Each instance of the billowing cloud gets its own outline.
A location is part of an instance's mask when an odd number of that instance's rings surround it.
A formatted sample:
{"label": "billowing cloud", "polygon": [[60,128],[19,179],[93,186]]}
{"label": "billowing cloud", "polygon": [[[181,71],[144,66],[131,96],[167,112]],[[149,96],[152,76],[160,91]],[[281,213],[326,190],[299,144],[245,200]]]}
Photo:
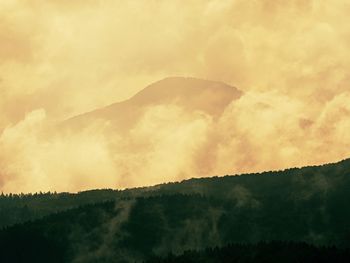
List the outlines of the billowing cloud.
{"label": "billowing cloud", "polygon": [[[197,176],[241,172],[256,171],[332,161],[347,157],[349,142],[349,78],[350,56],[348,50],[350,43],[349,3],[344,0],[328,2],[317,0],[299,1],[262,0],[254,1],[235,0],[145,1],[42,1],[3,0],[0,4],[0,134],[0,188],[6,191],[71,190],[100,187],[121,187],[148,184]],[[173,75],[191,76],[222,81],[237,87],[246,93],[242,98],[228,107],[217,121],[205,114],[190,112],[172,105],[161,105],[148,109],[127,137],[106,136],[96,122],[81,134],[52,134],[51,126],[64,119],[130,97],[151,82]]]}
{"label": "billowing cloud", "polygon": [[26,116],[24,120],[15,125],[4,130],[1,136],[0,141],[1,178],[0,187],[5,190],[11,192],[28,191],[36,189],[49,190],[53,191],[54,189],[75,191],[74,189],[94,187],[105,187],[106,185],[117,186],[118,178],[118,174],[117,169],[112,162],[107,144],[104,138],[93,129],[68,137],[59,137],[50,135],[50,128],[47,122],[44,110],[38,110],[30,113]]}

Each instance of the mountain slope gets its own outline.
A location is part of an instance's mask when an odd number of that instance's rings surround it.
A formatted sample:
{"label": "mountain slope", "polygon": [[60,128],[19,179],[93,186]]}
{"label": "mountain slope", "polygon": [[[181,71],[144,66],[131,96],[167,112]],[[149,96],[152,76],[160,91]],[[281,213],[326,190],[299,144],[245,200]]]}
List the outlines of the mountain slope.
{"label": "mountain slope", "polygon": [[341,250],[334,247],[317,247],[309,245],[305,243],[279,242],[272,242],[270,243],[262,243],[251,245],[244,245],[240,244],[230,245],[220,248],[216,247],[198,251],[187,251],[181,255],[175,255],[171,254],[166,257],[155,257],[145,262],[148,263],[221,263],[239,263],[243,262],[248,263],[259,263],[263,262],[276,263],[291,263],[310,262],[327,263],[331,262],[336,263],[347,262],[350,257],[350,250]]}
{"label": "mountain slope", "polygon": [[63,126],[71,128],[79,128],[87,126],[96,121],[109,124],[119,131],[125,131],[137,122],[144,112],[147,107],[159,105],[176,105],[182,108],[186,111],[201,111],[211,116],[216,117],[223,111],[228,104],[240,97],[242,93],[237,89],[224,83],[193,78],[175,77],[169,77],[154,83],[148,86],[126,101],[119,102],[72,118],[64,122]]}
{"label": "mountain slope", "polygon": [[234,243],[251,243],[281,241],[305,242],[315,245],[335,245],[339,247],[350,247],[350,210],[348,206],[350,182],[350,160],[345,160],[338,163],[311,167],[289,169],[284,171],[267,172],[260,174],[194,179],[178,183],[165,184],[152,187],[115,192],[115,199],[111,201],[87,205],[50,215],[39,220],[7,228],[0,231],[0,255],[4,256],[30,241],[33,247],[38,242],[46,245],[51,253],[60,255],[65,262],[128,262],[140,261],[156,256],[166,256],[169,252],[180,254],[187,250],[200,250],[208,247],[223,246]]}

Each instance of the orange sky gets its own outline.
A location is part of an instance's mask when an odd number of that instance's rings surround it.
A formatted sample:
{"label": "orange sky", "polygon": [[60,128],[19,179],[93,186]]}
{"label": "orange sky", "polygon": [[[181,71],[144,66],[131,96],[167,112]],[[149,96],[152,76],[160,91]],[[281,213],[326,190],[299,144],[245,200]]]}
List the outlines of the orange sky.
{"label": "orange sky", "polygon": [[[349,2],[345,0],[324,1],[318,0],[254,0],[170,1],[54,0],[1,0],[0,8],[0,190],[18,192],[46,190],[73,191],[90,188],[135,186],[199,176],[197,167],[207,159],[199,158],[204,150],[212,152],[208,175],[253,171],[333,161],[350,156],[350,97],[349,82],[350,54],[348,50],[350,43]],[[169,76],[187,76],[222,81],[243,90],[246,94],[236,103],[229,106],[218,122],[213,123],[209,116],[196,116],[172,106],[150,109],[128,139],[142,144],[151,141],[148,152],[137,154],[139,147],[129,148],[134,144],[121,145],[116,137],[110,138],[93,129],[83,134],[55,137],[48,131],[53,124],[72,116],[128,98],[149,84]],[[177,134],[183,142],[176,147],[176,161],[171,148],[170,128],[155,121],[164,116],[176,120]],[[116,145],[117,152],[110,150],[111,139]]]}

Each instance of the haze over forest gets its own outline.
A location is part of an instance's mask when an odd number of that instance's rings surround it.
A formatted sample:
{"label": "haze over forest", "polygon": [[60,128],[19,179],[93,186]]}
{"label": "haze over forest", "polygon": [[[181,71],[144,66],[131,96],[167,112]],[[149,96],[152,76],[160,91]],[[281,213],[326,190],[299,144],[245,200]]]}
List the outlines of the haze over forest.
{"label": "haze over forest", "polygon": [[318,0],[291,1],[273,0],[246,1],[242,0],[182,1],[101,1],[35,0],[31,1],[1,0],[0,8],[0,192],[73,191],[96,188],[120,188],[149,185],[198,177],[262,171],[333,162],[349,157],[350,135],[350,94],[349,90],[350,44],[349,2],[345,0],[324,1]]}

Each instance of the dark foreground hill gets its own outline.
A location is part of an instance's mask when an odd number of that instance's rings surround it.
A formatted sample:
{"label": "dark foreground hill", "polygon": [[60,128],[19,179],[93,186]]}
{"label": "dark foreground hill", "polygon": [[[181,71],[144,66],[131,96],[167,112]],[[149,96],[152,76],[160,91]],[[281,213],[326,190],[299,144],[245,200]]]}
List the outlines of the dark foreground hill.
{"label": "dark foreground hill", "polygon": [[348,262],[350,255],[350,251],[346,250],[338,249],[334,247],[317,247],[304,243],[276,242],[269,242],[271,243],[245,244],[240,244],[230,245],[220,248],[209,248],[199,251],[185,251],[182,255],[177,255],[170,254],[165,257],[154,257],[148,260],[146,263],[242,263],[240,262],[249,263],[265,262],[272,263],[298,263],[302,262],[333,263]]}
{"label": "dark foreground hill", "polygon": [[[0,201],[1,211],[1,218],[11,218],[6,224],[20,222],[24,223],[4,228],[0,233],[0,262],[135,262],[147,260],[155,256],[165,257],[169,253],[180,254],[187,250],[201,250],[208,247],[220,247],[238,243],[252,244],[276,241],[287,242],[304,242],[317,246],[334,246],[347,249],[350,245],[350,209],[348,203],[350,199],[350,159],[335,164],[248,175],[193,179],[178,183],[171,183],[148,188],[132,189],[124,191],[99,190],[77,194],[51,194],[31,196],[3,196]],[[27,213],[19,213],[15,217],[11,217],[11,212],[27,208]]]}

